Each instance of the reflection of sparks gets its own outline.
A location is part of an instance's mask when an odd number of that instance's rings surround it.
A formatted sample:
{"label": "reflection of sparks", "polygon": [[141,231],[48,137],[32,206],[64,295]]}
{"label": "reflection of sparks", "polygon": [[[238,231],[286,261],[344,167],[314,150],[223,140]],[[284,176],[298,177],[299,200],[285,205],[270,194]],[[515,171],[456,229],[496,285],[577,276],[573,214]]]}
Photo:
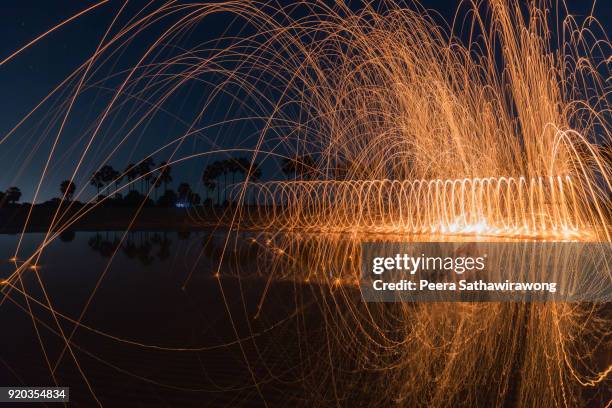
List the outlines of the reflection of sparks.
{"label": "reflection of sparks", "polygon": [[[523,372],[522,398],[525,406],[536,397],[544,395],[547,402],[542,406],[553,406],[561,382],[568,394],[576,395],[581,387],[603,387],[612,368],[607,361],[603,367],[592,359],[608,348],[610,336],[604,305],[571,303],[453,303],[399,304],[363,303],[359,296],[362,242],[375,242],[382,246],[396,242],[457,241],[458,254],[464,255],[472,246],[464,247],[460,241],[472,242],[473,237],[390,234],[364,234],[357,236],[342,234],[257,232],[261,242],[271,241],[270,247],[283,249],[292,258],[278,258],[275,251],[261,245],[257,265],[245,265],[232,272],[236,277],[251,278],[256,274],[267,280],[271,275],[278,281],[299,281],[311,285],[325,299],[318,306],[329,320],[327,329],[332,333],[328,338],[334,352],[352,358],[364,358],[360,363],[380,373],[386,391],[394,395],[401,395],[404,406],[447,406],[441,401],[433,404],[426,394],[442,388],[445,400],[460,401],[467,393],[479,407],[482,384],[491,385],[490,381],[513,382],[515,369]],[[515,261],[529,246],[507,246],[491,268],[499,273],[499,281],[526,273],[534,281],[543,276],[571,287],[582,287],[582,281],[595,290],[610,284],[606,269],[587,277],[580,274],[580,265],[592,256],[600,260],[603,254],[578,249],[568,252],[544,250],[535,252],[533,260],[517,270]],[[552,256],[561,267],[553,271],[536,267]],[[515,242],[520,240],[502,237],[488,237],[486,242]],[[545,355],[556,364],[542,362],[541,355]],[[541,383],[542,376],[550,378],[551,383]],[[326,301],[325,294],[331,295],[334,301]],[[465,377],[481,379],[477,381],[465,381]],[[259,305],[267,302],[265,292]],[[346,259],[356,259],[355,263],[347,263]]]}

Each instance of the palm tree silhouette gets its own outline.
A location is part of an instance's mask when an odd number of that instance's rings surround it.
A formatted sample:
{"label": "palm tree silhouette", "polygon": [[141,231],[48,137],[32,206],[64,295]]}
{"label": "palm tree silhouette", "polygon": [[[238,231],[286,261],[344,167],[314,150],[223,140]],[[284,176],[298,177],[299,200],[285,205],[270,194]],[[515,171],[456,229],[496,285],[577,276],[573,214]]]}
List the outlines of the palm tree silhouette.
{"label": "palm tree silhouette", "polygon": [[104,184],[108,184],[115,183],[115,194],[117,189],[117,184],[119,183],[119,179],[120,173],[113,168],[112,166],[108,165],[104,165],[100,170],[100,177]]}
{"label": "palm tree silhouette", "polygon": [[[238,171],[244,175],[244,181],[248,180],[250,182],[256,182],[260,180],[262,176],[262,171],[259,163],[255,161],[252,162],[245,157],[239,157],[236,161],[238,167]],[[248,204],[249,200],[248,195],[245,199]]]}
{"label": "palm tree silhouette", "polygon": [[186,206],[190,201],[190,197],[192,193],[192,192],[191,188],[189,184],[185,182],[183,182],[178,186],[177,190],[179,201],[183,203]]}
{"label": "palm tree silhouette", "polygon": [[212,192],[216,187],[216,182],[214,181],[205,181],[204,184],[205,189],[206,187],[207,195],[207,199],[209,199],[210,198],[208,193],[209,191]]}
{"label": "palm tree silhouette", "polygon": [[69,201],[73,199],[72,198],[76,189],[76,186],[74,182],[70,180],[65,180],[61,182],[60,187],[60,191],[63,196]]}
{"label": "palm tree silhouette", "polygon": [[129,191],[133,190],[132,180],[133,182],[138,176],[138,169],[132,162],[125,167],[124,174],[129,184]]}
{"label": "palm tree silhouette", "polygon": [[223,200],[224,206],[227,202],[227,188],[228,184],[227,180],[227,176],[229,172],[229,164],[228,160],[224,160],[220,161],[215,163],[217,163],[218,173],[219,174],[223,176]]}
{"label": "palm tree silhouette", "polygon": [[241,171],[246,176],[248,172],[248,179],[253,182],[256,182],[260,180],[263,174],[259,163],[255,161],[252,162],[244,157],[240,157],[238,161]]}
{"label": "palm tree silhouette", "polygon": [[96,171],[92,176],[90,183],[93,186],[97,189],[97,193],[96,196],[99,196],[100,190],[105,184],[102,178],[102,175],[100,171]]}
{"label": "palm tree silhouette", "polygon": [[222,176],[223,195],[224,201],[227,203],[228,175],[231,175],[231,181],[232,185],[236,185],[236,176],[240,174],[252,181],[258,181],[262,176],[262,171],[258,162],[252,162],[244,157],[235,158],[215,161],[207,166],[204,170],[202,176],[202,181],[207,191],[217,190],[217,205],[221,205],[221,183],[217,180]]}
{"label": "palm tree silhouette", "polygon": [[[207,191],[213,191],[217,186],[215,170],[213,164],[209,164],[205,169],[202,175],[202,180],[203,184]],[[217,204],[220,204],[219,190],[217,190]]]}
{"label": "palm tree silhouette", "polygon": [[[147,183],[146,184],[146,190],[149,191],[149,185],[151,178],[151,170],[154,165],[154,160],[150,157],[145,158],[138,166],[139,176],[144,177],[141,181],[141,187],[143,186],[143,182]],[[144,190],[143,193],[144,195]]]}
{"label": "palm tree silhouette", "polygon": [[311,178],[313,174],[315,166],[315,161],[312,156],[308,155],[303,155],[301,156],[296,154],[294,157],[284,159],[281,169],[283,173],[289,177],[293,176],[295,178]]}
{"label": "palm tree silhouette", "polygon": [[165,161],[160,164],[158,172],[153,183],[153,185],[155,192],[155,198],[157,201],[157,191],[160,186],[164,183],[164,191],[168,190],[167,189],[167,184],[172,181],[172,177],[170,174],[170,170],[171,170],[170,166],[166,165]]}
{"label": "palm tree silhouette", "polygon": [[97,195],[101,194],[100,193],[100,189],[104,187],[105,185],[113,180],[112,173],[114,170],[111,166],[105,165],[95,172],[90,183],[97,188]]}
{"label": "palm tree silhouette", "polygon": [[119,185],[123,178],[123,174],[113,169],[112,174],[111,180],[114,180],[114,186],[115,188],[114,195],[117,196],[118,185]]}
{"label": "palm tree silhouette", "polygon": [[240,164],[239,159],[235,158],[231,158],[231,159],[226,160],[226,165],[228,173],[231,175],[231,181],[232,185],[235,184],[236,174],[242,172],[243,172],[243,170]]}
{"label": "palm tree silhouette", "polygon": [[167,184],[171,182],[172,182],[173,179],[171,175],[171,167],[172,166],[168,165],[165,161],[160,164],[160,171],[159,178],[164,185],[164,190],[167,190]]}
{"label": "palm tree silhouette", "polygon": [[[221,183],[217,180],[220,176],[224,174],[224,165],[222,161],[216,161],[207,167],[210,168],[210,180],[213,181],[217,189],[217,205],[222,205],[221,198]],[[225,184],[224,187],[225,189]]]}

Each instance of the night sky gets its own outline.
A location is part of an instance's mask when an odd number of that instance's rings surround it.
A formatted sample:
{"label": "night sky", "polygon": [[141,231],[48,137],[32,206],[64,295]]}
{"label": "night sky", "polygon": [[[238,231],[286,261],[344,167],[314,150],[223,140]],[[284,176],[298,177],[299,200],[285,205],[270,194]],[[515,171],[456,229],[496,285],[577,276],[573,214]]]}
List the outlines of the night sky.
{"label": "night sky", "polygon": [[[93,53],[106,29],[122,4],[118,1],[110,1],[56,31],[0,68],[0,137],[5,135],[45,96]],[[69,177],[84,143],[80,137],[88,128],[112,95],[109,89],[117,84],[117,79],[107,79],[113,71],[128,67],[136,61],[146,46],[169,21],[144,33],[129,46],[115,64],[106,64],[101,72],[96,73],[97,85],[78,99],[77,105],[67,124],[39,198],[40,202],[59,195],[58,186],[61,181]],[[68,96],[63,94],[50,101],[19,130],[0,146],[0,191],[14,185],[19,186],[23,193],[22,201],[30,202],[59,123],[56,106]],[[56,24],[95,3],[90,1],[62,0],[45,1],[19,0],[5,0],[0,6],[0,61]],[[180,92],[164,106],[169,112],[159,114],[108,161],[121,171],[127,163],[137,161],[151,152],[151,148],[160,146],[183,134],[187,130],[185,122],[192,118],[207,92],[207,88],[195,86]],[[184,145],[178,156],[225,147],[247,146],[252,143],[258,129],[258,123],[243,124],[211,130],[194,138]],[[76,182],[79,188],[88,183],[89,176],[110,153],[124,131],[120,125],[126,122],[127,106],[117,115],[115,121],[102,129],[99,140],[92,146],[87,163],[77,175]],[[245,35],[244,24],[228,15],[219,15],[204,20],[179,42],[186,48],[216,39],[223,34]],[[186,180],[196,188],[205,164],[222,156],[214,156],[191,160],[173,169],[173,187]],[[423,1],[423,5],[451,18],[456,7],[457,1]],[[610,26],[612,7],[610,1],[599,1],[595,8],[595,15],[608,31]],[[567,3],[574,15],[588,15],[592,5],[590,1],[575,0]],[[222,100],[206,119],[211,124],[227,115],[227,107]],[[265,179],[283,178],[277,166],[272,161],[264,166]],[[137,0],[130,3],[122,15],[127,19],[148,2]],[[96,191],[90,186],[82,197],[88,198]],[[156,161],[164,160],[161,155]]]}

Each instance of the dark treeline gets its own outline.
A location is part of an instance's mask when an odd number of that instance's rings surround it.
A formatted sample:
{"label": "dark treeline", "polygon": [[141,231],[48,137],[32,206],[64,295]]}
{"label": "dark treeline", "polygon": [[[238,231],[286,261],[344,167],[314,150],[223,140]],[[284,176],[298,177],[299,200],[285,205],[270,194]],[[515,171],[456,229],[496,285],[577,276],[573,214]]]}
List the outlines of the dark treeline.
{"label": "dark treeline", "polygon": [[[261,179],[262,171],[258,163],[254,163],[243,157],[218,160],[205,167],[202,176],[202,184],[206,193],[206,197],[203,201],[201,197],[187,182],[180,182],[175,190],[167,187],[173,180],[171,166],[162,161],[157,168],[153,159],[149,157],[137,164],[129,163],[121,173],[110,165],[104,165],[92,175],[89,183],[96,191],[96,200],[106,206],[120,206],[131,207],[135,206],[188,207],[201,205],[212,206],[226,206],[232,204],[230,193],[231,186],[242,180],[257,181]],[[63,180],[58,187],[59,196],[39,205],[46,206],[58,206],[62,199],[66,201],[72,201],[77,190],[77,186],[73,180]],[[4,192],[0,192],[0,207],[17,207],[22,195],[21,190],[17,187],[10,187]],[[123,181],[127,183],[127,189],[121,187]]]}
{"label": "dark treeline", "polygon": [[226,205],[230,204],[231,196],[228,197],[229,190],[228,187],[236,185],[237,176],[241,176],[245,181],[248,177],[249,182],[256,182],[260,180],[262,176],[262,171],[258,163],[253,163],[243,157],[215,161],[208,165],[205,169],[202,175],[202,182],[207,194],[206,200],[214,201],[218,204]]}
{"label": "dark treeline", "polygon": [[[181,182],[175,190],[167,186],[173,181],[172,167],[163,161],[156,167],[153,159],[149,157],[137,164],[129,163],[123,171],[118,171],[110,165],[104,165],[92,175],[88,185],[96,189],[96,200],[106,206],[116,206],[131,207],[143,205],[148,207],[152,206],[167,207],[216,206],[228,206],[233,204],[232,188],[242,181],[256,182],[262,179],[262,170],[259,164],[244,157],[217,160],[207,165],[203,171],[201,181],[204,192],[204,199],[186,182]],[[315,161],[312,156],[304,155],[284,159],[280,166],[282,171],[288,179],[313,179],[315,174]],[[74,181],[65,180],[60,183],[58,190],[59,196],[38,205],[45,206],[58,206],[62,199],[71,202],[78,188]],[[11,207],[18,206],[23,192],[17,187],[13,186],[0,193],[0,207]],[[127,183],[127,189],[121,186],[123,182]]]}

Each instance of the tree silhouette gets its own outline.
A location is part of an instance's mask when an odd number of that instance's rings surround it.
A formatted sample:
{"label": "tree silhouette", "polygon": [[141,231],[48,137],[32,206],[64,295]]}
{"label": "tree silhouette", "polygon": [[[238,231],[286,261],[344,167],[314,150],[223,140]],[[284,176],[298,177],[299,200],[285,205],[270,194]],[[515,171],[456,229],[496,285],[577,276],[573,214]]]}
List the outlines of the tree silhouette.
{"label": "tree silhouette", "polygon": [[175,206],[178,199],[178,197],[176,193],[172,190],[165,190],[164,194],[157,200],[157,204],[162,207],[171,207]]}
{"label": "tree silhouette", "polygon": [[223,176],[223,192],[224,200],[223,198],[224,206],[226,202],[227,204],[227,176],[229,172],[229,162],[226,160],[221,160],[223,161],[218,161],[216,167],[217,171],[217,175],[218,174]]}
{"label": "tree silhouette", "polygon": [[244,167],[245,171],[245,175],[250,169],[250,173],[248,177],[251,182],[256,182],[260,180],[263,175],[260,165],[258,162],[254,162],[250,163],[249,161],[244,158],[242,158],[242,163]]}
{"label": "tree silhouette", "polygon": [[306,179],[311,178],[314,173],[315,169],[315,161],[312,156],[308,155],[296,155],[293,157],[284,159],[281,169],[283,173],[290,177],[298,178],[302,178]]}
{"label": "tree silhouette", "polygon": [[162,162],[156,173],[153,177],[154,181],[153,182],[153,186],[155,194],[155,200],[157,200],[157,192],[159,187],[164,183],[164,190],[167,190],[167,183],[173,180],[169,172],[170,172],[169,166],[166,166],[166,162]]}
{"label": "tree silhouette", "polygon": [[216,182],[211,180],[207,180],[209,181],[204,181],[204,187],[206,188],[207,192],[207,199],[209,190],[211,193],[216,187]]}
{"label": "tree silhouette", "polygon": [[[215,167],[214,163],[208,165],[205,169],[202,176],[202,181],[205,188],[209,191],[213,191],[217,186],[216,178],[217,176]],[[220,204],[220,191],[221,190],[217,189],[217,204]]]}
{"label": "tree silhouette", "polygon": [[135,207],[140,205],[149,206],[153,205],[154,203],[150,198],[145,196],[136,190],[134,190],[127,193],[122,199],[121,203],[129,207]]}
{"label": "tree silhouette", "polygon": [[94,186],[97,190],[97,196],[99,196],[100,190],[105,184],[102,178],[102,174],[100,171],[96,171],[92,176],[91,180],[90,181],[90,185]]}
{"label": "tree silhouette", "polygon": [[138,169],[132,162],[125,167],[124,174],[129,184],[129,191],[133,191],[133,186],[132,182],[138,177]]}
{"label": "tree silhouette", "polygon": [[201,202],[201,198],[199,194],[192,191],[189,197],[189,200],[192,205],[199,205]]}
{"label": "tree silhouette", "polygon": [[[151,172],[154,165],[154,160],[150,157],[145,158],[138,166],[138,174],[142,177],[141,182],[141,188],[143,187],[143,183],[146,183],[146,191],[148,192],[149,188],[149,184],[152,177]],[[143,193],[144,195],[144,188]]]}
{"label": "tree silhouette", "polygon": [[114,189],[115,187],[114,195],[117,196],[118,187],[121,182],[123,178],[123,176],[120,172],[113,169],[111,175],[111,181],[114,181]]}
{"label": "tree silhouette", "polygon": [[171,170],[171,166],[169,164],[168,166],[165,161],[160,164],[160,168],[159,172],[158,179],[164,186],[164,190],[165,190],[169,189],[167,187],[168,183],[172,182]]}
{"label": "tree silhouette", "polygon": [[115,186],[115,193],[117,189],[117,185],[120,180],[119,179],[120,173],[115,170],[112,166],[108,165],[104,165],[99,171],[100,174],[100,178],[104,185],[109,184],[114,182]]}
{"label": "tree silhouette", "polygon": [[154,181],[152,185],[154,192],[154,199],[157,200],[157,194],[158,196],[157,190],[158,192],[159,187],[161,187],[162,183],[159,177],[155,177]]}
{"label": "tree silhouette", "polygon": [[[262,170],[257,162],[252,162],[244,157],[235,158],[215,161],[207,166],[204,170],[202,176],[202,181],[205,188],[209,191],[217,190],[217,204],[221,205],[221,183],[223,187],[223,194],[224,202],[227,202],[227,198],[228,182],[227,178],[230,174],[232,186],[236,184],[236,176],[240,174],[251,181],[258,181],[262,176]],[[222,177],[222,182],[218,181]]]}
{"label": "tree silhouette", "polygon": [[[244,181],[248,180],[251,182],[256,182],[260,180],[262,176],[262,172],[259,162],[251,161],[245,157],[240,157],[235,160],[238,167],[238,172],[244,176]],[[248,203],[249,198],[246,196],[246,200]]]}
{"label": "tree silhouette", "polygon": [[178,201],[182,203],[185,207],[189,202],[190,196],[192,192],[191,188],[189,184],[185,182],[184,182],[179,185],[177,189],[178,197]]}
{"label": "tree silhouette", "polygon": [[65,180],[61,182],[60,187],[60,191],[63,196],[69,201],[72,200],[73,195],[76,190],[76,186],[74,182],[69,180]]}
{"label": "tree silhouette", "polygon": [[206,188],[213,189],[217,188],[217,205],[221,205],[221,189],[220,182],[216,180],[222,175],[223,171],[223,165],[221,161],[216,161],[208,165],[204,173],[203,178],[204,183],[209,186]]}
{"label": "tree silhouette", "polygon": [[21,190],[17,187],[13,186],[8,189],[5,194],[5,198],[6,200],[9,204],[13,204],[19,201],[22,195]]}
{"label": "tree silhouette", "polygon": [[235,184],[236,176],[237,173],[245,173],[245,169],[241,166],[241,161],[237,158],[233,158],[225,161],[225,165],[229,174],[231,174],[231,181],[233,186]]}

